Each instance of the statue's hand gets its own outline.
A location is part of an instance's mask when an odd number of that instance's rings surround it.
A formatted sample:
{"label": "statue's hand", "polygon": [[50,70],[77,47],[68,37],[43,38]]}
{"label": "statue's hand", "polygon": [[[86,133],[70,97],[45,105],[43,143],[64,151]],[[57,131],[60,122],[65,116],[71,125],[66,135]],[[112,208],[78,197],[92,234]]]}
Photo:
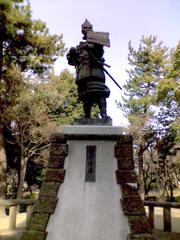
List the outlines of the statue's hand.
{"label": "statue's hand", "polygon": [[79,48],[80,49],[94,48],[94,44],[89,42],[81,42]]}
{"label": "statue's hand", "polygon": [[76,48],[75,47],[71,47],[70,49],[70,53],[75,53],[76,52]]}
{"label": "statue's hand", "polygon": [[78,65],[78,55],[75,47],[71,47],[69,51],[66,56],[67,56],[68,64],[75,66]]}

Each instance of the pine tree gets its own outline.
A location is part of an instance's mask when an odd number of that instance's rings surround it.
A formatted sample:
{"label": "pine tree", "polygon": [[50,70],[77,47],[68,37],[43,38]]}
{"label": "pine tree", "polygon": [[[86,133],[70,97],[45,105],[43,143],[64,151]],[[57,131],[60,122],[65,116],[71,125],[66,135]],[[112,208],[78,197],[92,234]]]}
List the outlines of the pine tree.
{"label": "pine tree", "polygon": [[180,109],[180,40],[176,48],[172,51],[171,56],[171,64],[169,68],[169,71],[165,78],[162,79],[159,83],[157,87],[158,93],[158,103],[160,106],[160,110],[158,115],[157,116],[159,122],[160,122],[161,126],[160,130],[162,135],[164,136],[170,134],[170,135],[174,135],[174,139],[176,139],[176,141],[180,141],[180,113],[179,115]]}
{"label": "pine tree", "polygon": [[[1,176],[0,180],[1,184],[0,189],[0,196],[5,197],[6,160],[4,145],[4,139],[3,130],[6,124],[4,115],[7,107],[13,105],[14,101],[19,94],[18,90],[20,85],[23,85],[23,79],[22,74],[34,73],[35,74],[44,74],[49,72],[58,56],[63,55],[65,51],[64,44],[62,40],[62,36],[52,35],[49,34],[46,24],[39,20],[32,20],[30,5],[23,0],[0,0],[0,176]],[[16,69],[16,74],[20,74],[19,78],[11,74]],[[10,74],[11,78],[8,78]]]}
{"label": "pine tree", "polygon": [[151,125],[152,121],[153,121],[154,111],[157,101],[157,86],[160,80],[164,78],[165,75],[168,70],[169,61],[168,48],[163,46],[163,42],[157,42],[157,37],[152,36],[148,37],[142,37],[137,51],[132,46],[131,41],[129,44],[129,53],[128,58],[131,69],[127,71],[129,75],[129,78],[124,86],[125,90],[125,94],[123,108],[127,115],[128,119],[130,123],[129,130],[133,135],[135,142],[137,151],[136,152],[137,160],[138,158],[139,171],[140,193],[142,198],[144,198],[144,192],[143,153],[148,147],[151,142],[154,135]]}

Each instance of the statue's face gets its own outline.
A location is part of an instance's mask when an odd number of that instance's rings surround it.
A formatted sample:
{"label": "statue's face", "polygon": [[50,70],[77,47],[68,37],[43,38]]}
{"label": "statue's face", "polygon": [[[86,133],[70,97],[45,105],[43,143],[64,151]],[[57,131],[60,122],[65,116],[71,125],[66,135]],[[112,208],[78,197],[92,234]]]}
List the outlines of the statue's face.
{"label": "statue's face", "polygon": [[88,26],[84,26],[82,29],[82,34],[84,35],[84,39],[87,39],[87,33],[88,31],[92,31],[92,27]]}

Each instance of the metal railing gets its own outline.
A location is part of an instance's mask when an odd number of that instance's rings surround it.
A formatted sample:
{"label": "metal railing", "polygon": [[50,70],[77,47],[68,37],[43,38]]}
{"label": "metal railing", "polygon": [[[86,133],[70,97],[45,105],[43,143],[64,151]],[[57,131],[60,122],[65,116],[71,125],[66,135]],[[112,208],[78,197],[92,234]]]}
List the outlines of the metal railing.
{"label": "metal railing", "polygon": [[171,208],[180,209],[180,203],[170,202],[166,202],[148,201],[144,201],[144,205],[148,207],[148,216],[150,224],[153,230],[154,226],[154,214],[155,216],[154,209],[155,207],[159,207],[163,208],[163,219],[164,231],[167,232],[171,232],[172,227],[171,220]]}
{"label": "metal railing", "polygon": [[31,215],[33,206],[36,201],[37,200],[29,199],[10,199],[8,200],[0,200],[0,206],[10,207],[9,208],[9,223],[8,228],[9,230],[13,230],[16,229],[17,210],[19,206],[24,205],[26,206],[26,214],[27,212],[26,219],[26,223],[27,223]]}

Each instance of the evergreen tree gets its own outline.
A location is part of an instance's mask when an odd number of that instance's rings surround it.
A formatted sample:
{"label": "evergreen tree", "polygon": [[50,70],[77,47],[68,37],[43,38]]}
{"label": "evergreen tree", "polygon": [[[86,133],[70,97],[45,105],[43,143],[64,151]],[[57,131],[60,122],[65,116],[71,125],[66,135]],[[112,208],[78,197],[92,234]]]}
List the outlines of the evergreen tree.
{"label": "evergreen tree", "polygon": [[151,124],[153,121],[154,111],[157,101],[157,86],[160,80],[164,78],[165,75],[168,70],[169,62],[168,48],[164,47],[162,42],[157,42],[157,37],[152,36],[148,37],[142,37],[137,51],[132,46],[131,41],[129,44],[129,51],[128,58],[131,69],[127,71],[129,75],[129,78],[124,86],[125,90],[125,94],[123,108],[127,115],[128,119],[130,123],[129,130],[133,136],[135,141],[136,147],[136,156],[138,161],[139,169],[139,173],[140,193],[142,198],[144,198],[144,186],[143,157],[143,153],[148,147],[151,143],[154,136],[153,128]]}
{"label": "evergreen tree", "polygon": [[158,116],[157,114],[158,121],[161,125],[160,130],[161,135],[165,136],[170,135],[174,138],[175,142],[180,140],[180,40],[176,48],[172,51],[171,56],[171,64],[169,68],[169,71],[165,78],[162,79],[159,83],[157,87],[158,95],[158,103],[160,107],[160,110]]}
{"label": "evergreen tree", "polygon": [[[172,50],[171,55],[171,64],[169,65],[169,69],[166,75],[159,83],[157,87],[159,111],[156,115],[156,122],[157,120],[156,126],[158,126],[155,130],[160,137],[157,141],[156,148],[159,154],[160,171],[159,175],[161,178],[163,192],[162,197],[164,200],[165,196],[165,190],[169,199],[173,201],[173,191],[177,184],[177,182],[180,178],[179,173],[179,167],[178,158],[175,162],[171,160],[173,152],[173,149],[180,140],[180,87],[179,89],[180,84],[179,79],[180,81],[180,41],[176,48]],[[170,191],[170,197],[168,196]]]}
{"label": "evergreen tree", "polygon": [[[30,5],[25,0],[0,0],[0,177],[0,195],[5,198],[6,159],[6,156],[4,148],[4,129],[6,126],[5,118],[6,119],[5,114],[7,107],[11,106],[19,95],[19,86],[24,84],[22,74],[28,73],[41,74],[46,74],[49,72],[58,56],[63,55],[65,50],[63,41],[62,40],[62,36],[52,35],[49,34],[46,24],[39,20],[32,20]],[[12,73],[16,69],[16,73],[15,77]],[[20,77],[16,78],[16,74],[20,74]],[[10,74],[13,77],[9,77]]]}

